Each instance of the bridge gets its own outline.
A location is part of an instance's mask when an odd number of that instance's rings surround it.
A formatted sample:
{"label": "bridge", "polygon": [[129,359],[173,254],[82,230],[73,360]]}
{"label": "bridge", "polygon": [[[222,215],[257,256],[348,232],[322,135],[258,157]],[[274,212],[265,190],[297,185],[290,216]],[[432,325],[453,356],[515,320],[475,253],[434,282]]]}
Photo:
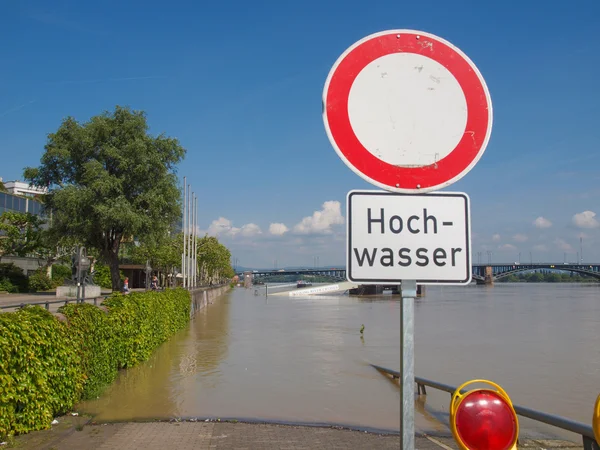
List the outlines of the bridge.
{"label": "bridge", "polygon": [[[531,271],[540,270],[565,271],[589,276],[600,281],[600,263],[594,263],[505,263],[500,263],[496,264],[472,264],[472,280],[478,284],[492,284],[496,281],[514,274]],[[272,269],[248,271],[237,273],[241,280],[252,282],[260,282],[269,277],[287,275],[292,275],[296,276],[305,275],[314,275],[327,277],[332,281],[342,281],[346,280],[346,267],[334,267],[332,268],[304,269]]]}
{"label": "bridge", "polygon": [[473,272],[472,279],[479,284],[493,284],[493,282],[517,273],[540,270],[565,271],[589,276],[594,278],[600,280],[600,264],[596,263],[535,263],[503,263],[499,264],[473,264],[472,268]]}
{"label": "bridge", "polygon": [[296,276],[305,275],[320,276],[328,278],[331,281],[346,281],[346,267],[341,268],[315,269],[272,269],[247,271],[237,274],[240,278],[240,280],[247,280],[249,277],[251,281],[259,282],[259,283],[268,277],[279,276]]}

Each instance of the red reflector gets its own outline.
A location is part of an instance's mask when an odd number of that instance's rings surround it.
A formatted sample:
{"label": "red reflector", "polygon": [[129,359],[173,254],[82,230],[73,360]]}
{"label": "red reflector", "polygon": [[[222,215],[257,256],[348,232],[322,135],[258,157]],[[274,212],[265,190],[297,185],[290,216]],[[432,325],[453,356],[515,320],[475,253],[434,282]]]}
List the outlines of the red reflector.
{"label": "red reflector", "polygon": [[508,450],[515,443],[517,429],[514,414],[503,398],[495,392],[487,390],[478,390],[466,395],[462,400],[456,412],[456,429],[463,443],[471,450]]}

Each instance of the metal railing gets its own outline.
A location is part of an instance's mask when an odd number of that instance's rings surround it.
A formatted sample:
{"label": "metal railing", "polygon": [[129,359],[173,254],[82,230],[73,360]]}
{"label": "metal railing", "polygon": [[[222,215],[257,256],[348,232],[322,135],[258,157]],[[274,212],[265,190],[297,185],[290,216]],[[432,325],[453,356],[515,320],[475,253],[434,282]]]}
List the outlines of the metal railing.
{"label": "metal railing", "polygon": [[0,310],[9,309],[21,309],[27,306],[31,306],[35,305],[40,306],[44,306],[46,310],[50,310],[50,305],[57,304],[62,304],[67,305],[70,303],[80,303],[93,302],[94,305],[98,306],[98,299],[103,300],[107,298],[107,296],[100,296],[102,297],[97,297],[82,299],[70,298],[58,300],[34,302],[22,302],[17,304],[7,305],[0,305]]}
{"label": "metal railing", "polygon": [[[592,426],[566,418],[542,412],[521,406],[513,404],[513,407],[517,415],[567,431],[580,435],[582,438],[584,450],[600,450],[600,445],[596,442]],[[446,392],[451,395],[456,391],[457,387],[434,381],[419,377],[415,377],[418,395],[427,395],[426,387],[428,387]],[[372,367],[394,378],[400,378],[400,373],[396,371],[379,366],[371,364]]]}
{"label": "metal railing", "polygon": [[[83,299],[69,298],[57,300],[48,300],[36,302],[24,302],[7,305],[0,305],[0,310],[14,309],[18,310],[31,305],[44,306],[46,310],[50,310],[50,305],[57,304],[62,304],[67,305],[70,303],[92,303],[96,306],[113,294],[108,295],[103,295],[96,297],[91,297]],[[184,288],[187,290],[193,290],[211,288],[216,288],[228,285],[228,282],[223,284],[215,285],[208,285],[198,286],[194,288]],[[168,288],[159,288],[160,292]],[[150,291],[150,289],[146,289],[144,292]]]}

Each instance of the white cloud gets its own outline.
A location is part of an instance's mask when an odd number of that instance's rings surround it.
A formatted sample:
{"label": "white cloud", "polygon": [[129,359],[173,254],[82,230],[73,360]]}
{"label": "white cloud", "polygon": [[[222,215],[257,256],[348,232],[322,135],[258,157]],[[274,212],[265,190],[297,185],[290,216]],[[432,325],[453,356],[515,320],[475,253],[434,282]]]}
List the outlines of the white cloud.
{"label": "white cloud", "polygon": [[528,239],[529,238],[525,235],[521,234],[517,234],[513,236],[513,240],[514,240],[517,242],[526,242]]}
{"label": "white cloud", "polygon": [[288,227],[285,224],[281,223],[271,223],[269,227],[269,232],[273,235],[281,236],[282,235],[289,231]]}
{"label": "white cloud", "polygon": [[514,245],[510,244],[504,244],[497,247],[499,248],[497,249],[502,250],[510,250],[512,251],[517,249]]}
{"label": "white cloud", "polygon": [[585,228],[589,229],[596,228],[600,227],[600,223],[595,217],[596,213],[590,210],[575,214],[572,219],[574,225],[580,228]]}
{"label": "white cloud", "polygon": [[341,213],[341,205],[339,201],[328,201],[324,202],[320,211],[315,211],[312,216],[305,217],[294,228],[294,232],[301,234],[326,234],[331,233],[331,227],[334,225],[339,225],[344,224],[344,218]]}
{"label": "white cloud", "polygon": [[557,247],[560,249],[565,252],[571,252],[573,251],[573,247],[568,243],[562,239],[558,238],[553,242],[557,245]]}
{"label": "white cloud", "polygon": [[552,226],[552,222],[544,217],[541,216],[539,217],[533,221],[533,226],[540,229],[549,228]]}
{"label": "white cloud", "polygon": [[240,232],[240,228],[235,228],[230,220],[223,217],[220,217],[212,222],[207,230],[208,234],[216,236],[223,235],[228,235],[232,236]]}
{"label": "white cloud", "polygon": [[263,233],[258,225],[251,223],[244,225],[240,228],[234,227],[232,221],[224,217],[220,217],[211,223],[207,231],[209,235],[218,236],[235,236],[239,234],[246,237],[254,236]]}
{"label": "white cloud", "polygon": [[547,252],[548,250],[547,246],[543,244],[537,244],[539,245],[535,245],[533,248],[534,251],[543,252]]}
{"label": "white cloud", "polygon": [[501,240],[501,238],[500,234],[495,234],[492,236],[492,240],[495,242],[497,242]]}
{"label": "white cloud", "polygon": [[241,227],[240,234],[243,236],[248,237],[255,236],[263,233],[259,226],[253,223],[249,223],[249,224],[244,225]]}

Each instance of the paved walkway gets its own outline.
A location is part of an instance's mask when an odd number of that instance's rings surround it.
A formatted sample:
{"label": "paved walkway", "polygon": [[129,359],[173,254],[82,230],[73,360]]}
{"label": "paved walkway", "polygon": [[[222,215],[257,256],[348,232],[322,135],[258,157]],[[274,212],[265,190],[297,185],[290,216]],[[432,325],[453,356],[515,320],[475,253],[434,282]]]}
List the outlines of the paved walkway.
{"label": "paved walkway", "polygon": [[[85,418],[75,418],[70,424],[63,423],[49,431],[36,432],[16,438],[13,448],[47,450],[125,450],[192,450],[212,449],[223,450],[322,450],[326,449],[353,450],[397,450],[401,447],[399,435],[380,435],[362,432],[328,428],[266,424],[227,423],[221,422],[177,422],[173,423],[161,422],[104,424],[83,426]],[[450,436],[417,436],[415,448],[419,450],[441,450],[458,449],[454,441]],[[543,449],[560,448],[564,450],[582,448],[562,441],[529,441],[521,443],[520,447],[531,449]]]}

